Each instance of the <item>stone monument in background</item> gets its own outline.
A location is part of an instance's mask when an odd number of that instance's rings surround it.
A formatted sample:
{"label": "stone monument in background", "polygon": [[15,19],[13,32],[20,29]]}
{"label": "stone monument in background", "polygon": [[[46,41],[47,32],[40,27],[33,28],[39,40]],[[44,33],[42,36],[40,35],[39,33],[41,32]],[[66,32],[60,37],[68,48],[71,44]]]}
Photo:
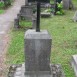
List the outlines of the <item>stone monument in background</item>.
{"label": "stone monument in background", "polygon": [[63,8],[67,10],[71,9],[75,9],[74,8],[72,1],[73,0],[62,0],[63,2]]}

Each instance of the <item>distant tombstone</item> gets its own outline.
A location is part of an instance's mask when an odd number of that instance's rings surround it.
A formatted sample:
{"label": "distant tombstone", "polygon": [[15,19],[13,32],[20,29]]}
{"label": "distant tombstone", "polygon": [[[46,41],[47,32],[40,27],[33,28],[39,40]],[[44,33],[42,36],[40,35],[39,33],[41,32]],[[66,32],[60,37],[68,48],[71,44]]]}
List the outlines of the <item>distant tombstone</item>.
{"label": "distant tombstone", "polygon": [[73,21],[76,22],[77,22],[77,11],[76,11],[73,17]]}
{"label": "distant tombstone", "polygon": [[73,0],[63,0],[63,8],[67,10],[70,9],[74,9],[74,7],[72,1]]}
{"label": "distant tombstone", "polygon": [[22,17],[23,17],[27,20],[31,21],[32,19],[33,14],[32,7],[27,5],[26,6],[22,6],[21,9],[20,13]]}

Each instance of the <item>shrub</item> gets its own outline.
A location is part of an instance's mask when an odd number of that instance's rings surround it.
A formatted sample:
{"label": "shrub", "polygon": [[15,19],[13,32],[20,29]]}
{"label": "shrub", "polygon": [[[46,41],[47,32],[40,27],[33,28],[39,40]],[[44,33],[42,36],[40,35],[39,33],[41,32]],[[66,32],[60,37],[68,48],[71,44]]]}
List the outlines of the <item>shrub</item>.
{"label": "shrub", "polygon": [[13,0],[9,0],[5,1],[5,6],[11,5],[11,1]]}
{"label": "shrub", "polygon": [[64,13],[63,8],[63,3],[61,2],[62,3],[57,3],[57,7],[58,11],[57,10],[56,14],[61,15],[65,14]]}
{"label": "shrub", "polygon": [[0,4],[0,8],[2,8],[6,5],[3,4],[5,3],[1,1]]}

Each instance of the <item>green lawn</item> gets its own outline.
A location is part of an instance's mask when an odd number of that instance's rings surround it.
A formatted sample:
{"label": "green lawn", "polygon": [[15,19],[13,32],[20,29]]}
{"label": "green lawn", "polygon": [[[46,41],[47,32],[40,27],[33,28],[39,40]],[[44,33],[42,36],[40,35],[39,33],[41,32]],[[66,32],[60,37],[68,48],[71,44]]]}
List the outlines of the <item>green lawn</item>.
{"label": "green lawn", "polygon": [[0,14],[2,14],[6,11],[0,9]]}
{"label": "green lawn", "polygon": [[[74,74],[73,69],[71,67],[71,63],[70,65],[71,60],[71,56],[75,54],[77,54],[77,23],[74,23],[72,20],[73,14],[74,16],[75,11],[65,11],[65,15],[61,16],[53,16],[52,18],[42,19],[41,20],[41,29],[45,29],[48,30],[48,31],[52,38],[52,42],[51,55],[51,62],[57,64],[61,64],[65,73],[66,77],[75,77]],[[14,28],[10,34],[11,35],[11,39],[9,47],[7,54],[7,62],[10,64],[14,64],[23,63],[24,61],[24,36],[25,30],[19,30],[15,31]]]}

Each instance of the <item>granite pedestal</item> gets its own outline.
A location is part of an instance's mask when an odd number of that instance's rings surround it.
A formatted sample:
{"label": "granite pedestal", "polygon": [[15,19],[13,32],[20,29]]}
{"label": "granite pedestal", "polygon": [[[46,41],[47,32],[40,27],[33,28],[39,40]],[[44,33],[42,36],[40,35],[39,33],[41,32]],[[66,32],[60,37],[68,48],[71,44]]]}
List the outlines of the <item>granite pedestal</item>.
{"label": "granite pedestal", "polygon": [[51,47],[51,38],[47,31],[45,30],[38,32],[37,32],[34,30],[28,30],[27,32],[26,30],[25,37],[25,57],[26,61],[25,64],[26,68],[25,66],[26,71],[31,71],[29,72],[33,71],[31,72],[35,71],[39,71],[37,72],[41,71],[45,71],[50,72],[51,68],[50,70],[50,61]]}
{"label": "granite pedestal", "polygon": [[24,64],[19,65],[21,64],[17,65],[14,65],[10,66],[8,76],[6,77],[65,77],[64,72],[63,73],[61,65],[57,64],[54,64],[50,65],[51,69],[51,74],[46,72],[42,72],[42,71],[37,73],[36,71],[36,73],[34,72],[36,74],[28,73],[25,74],[25,64],[23,63]]}

